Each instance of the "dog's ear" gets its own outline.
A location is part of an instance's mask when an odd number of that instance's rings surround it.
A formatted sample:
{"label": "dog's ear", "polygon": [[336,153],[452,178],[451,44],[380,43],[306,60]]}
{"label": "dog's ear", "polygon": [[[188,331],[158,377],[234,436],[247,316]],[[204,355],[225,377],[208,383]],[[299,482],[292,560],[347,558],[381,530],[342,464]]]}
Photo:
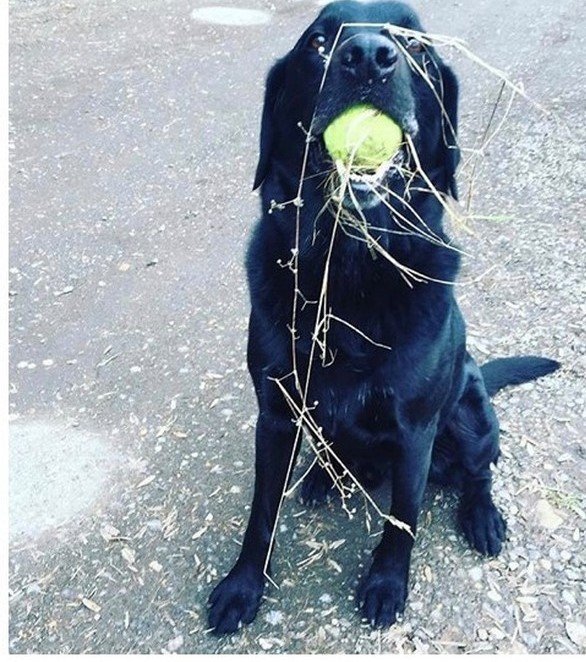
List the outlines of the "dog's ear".
{"label": "dog's ear", "polygon": [[284,87],[286,67],[286,58],[282,58],[275,63],[269,72],[266,82],[264,103],[261,122],[260,143],[260,152],[253,187],[255,191],[263,182],[267,174],[270,161],[274,138],[274,116],[275,106],[280,95]]}
{"label": "dog's ear", "polygon": [[460,159],[460,150],[457,139],[458,123],[458,105],[459,87],[457,78],[451,68],[443,64],[440,69],[441,79],[441,86],[440,95],[445,113],[442,113],[442,142],[444,150],[444,161],[446,188],[447,192],[457,201],[458,193],[455,175]]}

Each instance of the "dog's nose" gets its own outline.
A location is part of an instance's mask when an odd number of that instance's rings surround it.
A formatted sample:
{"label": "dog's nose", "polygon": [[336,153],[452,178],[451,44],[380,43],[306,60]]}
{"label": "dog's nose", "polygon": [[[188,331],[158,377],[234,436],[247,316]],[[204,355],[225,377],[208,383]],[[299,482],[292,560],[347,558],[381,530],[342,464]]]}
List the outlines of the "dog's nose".
{"label": "dog's nose", "polygon": [[388,76],[394,72],[398,59],[398,54],[395,45],[386,37],[380,34],[360,34],[352,37],[339,49],[339,61],[342,69],[360,81],[377,80]]}

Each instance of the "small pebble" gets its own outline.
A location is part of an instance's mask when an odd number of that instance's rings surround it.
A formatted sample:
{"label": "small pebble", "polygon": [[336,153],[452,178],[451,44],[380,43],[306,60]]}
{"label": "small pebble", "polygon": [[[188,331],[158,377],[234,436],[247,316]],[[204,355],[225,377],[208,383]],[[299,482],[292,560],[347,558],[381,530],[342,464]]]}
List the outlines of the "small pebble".
{"label": "small pebble", "polygon": [[494,627],[492,628],[491,628],[489,632],[490,634],[490,638],[498,641],[502,641],[506,636],[504,632],[503,632],[498,628]]}
{"label": "small pebble", "polygon": [[586,649],[586,627],[584,624],[577,622],[566,622],[566,631],[571,641],[581,648]]}
{"label": "small pebble", "polygon": [[176,651],[183,645],[184,641],[183,635],[179,635],[173,639],[170,640],[167,644],[167,650],[171,652],[175,652]]}
{"label": "small pebble", "polygon": [[538,523],[543,527],[550,530],[555,530],[563,523],[563,519],[556,512],[546,499],[540,499],[535,506],[535,513]]}
{"label": "small pebble", "polygon": [[283,621],[283,614],[281,611],[271,610],[265,616],[265,621],[273,626],[277,625]]}
{"label": "small pebble", "polygon": [[161,531],[162,529],[162,522],[158,519],[152,519],[147,522],[146,525],[149,530],[156,531]]}
{"label": "small pebble", "polygon": [[473,582],[478,582],[482,579],[483,573],[482,568],[480,567],[474,567],[469,570],[468,573],[471,578]]}
{"label": "small pebble", "polygon": [[576,603],[576,599],[573,593],[569,590],[568,589],[564,589],[561,594],[562,599],[568,604],[573,605],[577,604]]}

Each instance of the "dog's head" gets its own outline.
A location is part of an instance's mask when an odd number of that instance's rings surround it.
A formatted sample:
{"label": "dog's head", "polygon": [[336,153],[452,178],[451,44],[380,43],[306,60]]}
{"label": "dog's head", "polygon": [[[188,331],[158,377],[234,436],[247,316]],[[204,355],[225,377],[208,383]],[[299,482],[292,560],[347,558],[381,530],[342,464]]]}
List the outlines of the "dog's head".
{"label": "dog's head", "polygon": [[[439,191],[456,197],[455,172],[460,157],[456,142],[458,83],[452,71],[441,59],[428,40],[416,38],[424,30],[415,12],[403,3],[391,1],[358,2],[353,0],[343,0],[327,5],[303,34],[291,51],[274,65],[268,75],[262,120],[260,155],[254,186],[258,188],[271,173],[296,171],[301,177],[303,157],[308,142],[304,177],[332,171],[333,163],[324,147],[323,133],[329,124],[346,109],[358,103],[368,103],[392,118],[415,148],[418,161]],[[372,192],[372,181],[368,187],[358,182],[352,184],[354,202],[358,199],[362,207],[372,207],[380,201],[380,196]],[[376,174],[387,185],[400,176],[401,168],[389,167]],[[394,163],[407,163],[411,157],[405,145]]]}

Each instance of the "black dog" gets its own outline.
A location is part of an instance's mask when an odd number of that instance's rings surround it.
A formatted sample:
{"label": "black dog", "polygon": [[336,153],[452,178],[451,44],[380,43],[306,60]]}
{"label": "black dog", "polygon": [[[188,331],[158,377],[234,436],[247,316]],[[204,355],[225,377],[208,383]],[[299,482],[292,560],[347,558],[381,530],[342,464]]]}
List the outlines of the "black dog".
{"label": "black dog", "polygon": [[[277,511],[298,449],[300,392],[311,405],[311,416],[339,460],[363,481],[372,483],[389,469],[392,486],[391,516],[410,526],[410,532],[387,522],[369,570],[359,586],[357,598],[363,615],[378,628],[391,625],[405,606],[411,550],[424,490],[428,477],[461,489],[460,523],[471,546],[483,554],[498,555],[505,536],[505,522],[491,499],[491,464],[498,458],[498,423],[488,396],[507,385],[533,379],[557,369],[557,362],[535,357],[500,359],[479,368],[466,350],[465,326],[451,287],[459,268],[459,255],[441,228],[446,196],[456,197],[455,172],[460,158],[456,140],[458,85],[455,76],[427,40],[384,28],[385,23],[422,33],[422,26],[411,8],[396,2],[362,3],[346,0],[326,6],[289,54],[275,64],[268,76],[262,121],[260,158],[254,187],[262,186],[262,217],[253,234],[247,258],[251,303],[248,362],[260,409],[256,432],[256,483],[249,521],[238,562],[210,596],[209,624],[217,634],[231,632],[254,619],[262,597]],[[399,123],[411,148],[402,147],[397,164],[368,182],[354,181],[338,190],[338,207],[329,205],[326,181],[336,180],[335,169],[324,148],[322,133],[334,118],[355,103],[370,103]],[[322,501],[332,487],[332,477],[316,464],[302,485],[302,499],[311,503]],[[339,210],[360,220],[355,228],[346,225]],[[367,226],[371,239],[355,234],[358,226]],[[327,326],[327,341],[314,348]]]}

